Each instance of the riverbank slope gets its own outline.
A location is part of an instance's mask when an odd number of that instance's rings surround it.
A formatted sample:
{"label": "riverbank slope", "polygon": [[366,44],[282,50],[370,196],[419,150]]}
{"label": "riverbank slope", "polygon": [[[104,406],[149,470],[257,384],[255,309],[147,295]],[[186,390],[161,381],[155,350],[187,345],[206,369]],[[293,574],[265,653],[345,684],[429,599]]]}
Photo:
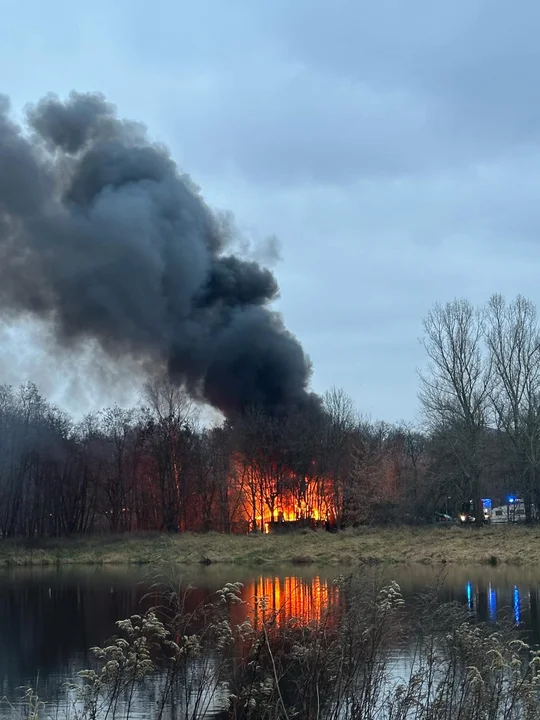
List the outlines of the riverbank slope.
{"label": "riverbank slope", "polygon": [[253,566],[276,564],[300,565],[313,563],[334,566],[372,564],[421,563],[431,565],[448,563],[529,565],[540,563],[540,528],[495,526],[478,529],[453,527],[408,528],[372,528],[333,534],[322,531],[277,536],[271,535],[231,536],[215,533],[174,535],[153,533],[143,534],[107,535],[49,540],[0,540],[0,567],[29,565],[80,564],[145,564],[160,563],[197,564],[226,563]]}

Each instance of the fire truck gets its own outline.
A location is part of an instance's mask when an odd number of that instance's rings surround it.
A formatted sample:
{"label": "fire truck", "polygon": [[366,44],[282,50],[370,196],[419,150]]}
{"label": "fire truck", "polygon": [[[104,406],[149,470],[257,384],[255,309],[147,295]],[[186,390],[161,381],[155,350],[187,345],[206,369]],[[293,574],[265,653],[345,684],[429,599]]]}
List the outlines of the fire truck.
{"label": "fire truck", "polygon": [[[471,524],[475,524],[476,520],[476,512],[475,503],[471,500],[463,502],[459,516],[459,520],[462,525]],[[492,514],[492,501],[488,497],[481,500],[482,505],[483,521],[485,523],[490,523]]]}

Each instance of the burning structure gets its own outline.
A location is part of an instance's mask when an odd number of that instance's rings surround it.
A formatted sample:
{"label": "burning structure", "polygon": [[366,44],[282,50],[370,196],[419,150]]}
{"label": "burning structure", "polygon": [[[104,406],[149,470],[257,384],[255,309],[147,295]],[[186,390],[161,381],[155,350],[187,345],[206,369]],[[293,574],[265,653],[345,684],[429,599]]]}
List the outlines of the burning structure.
{"label": "burning structure", "polygon": [[314,527],[323,524],[335,526],[338,511],[334,503],[334,489],[331,485],[330,479],[324,476],[320,477],[314,472],[309,475],[298,476],[289,470],[279,469],[271,466],[263,469],[248,463],[244,457],[238,456],[234,460],[234,472],[237,487],[241,497],[241,508],[251,530],[266,533],[273,531],[282,531],[288,525]]}

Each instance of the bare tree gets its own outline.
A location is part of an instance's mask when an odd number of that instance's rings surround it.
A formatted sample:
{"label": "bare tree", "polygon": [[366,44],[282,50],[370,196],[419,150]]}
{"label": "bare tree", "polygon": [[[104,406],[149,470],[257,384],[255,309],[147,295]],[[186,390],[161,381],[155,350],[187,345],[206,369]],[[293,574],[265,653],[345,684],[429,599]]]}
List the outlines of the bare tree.
{"label": "bare tree", "polygon": [[192,399],[183,386],[173,383],[166,374],[157,374],[146,382],[143,391],[143,400],[148,404],[150,411],[157,416],[158,420],[173,419],[181,425],[186,422],[195,422],[198,416],[198,409]]}
{"label": "bare tree", "polygon": [[328,419],[326,434],[326,440],[323,458],[324,469],[331,482],[333,495],[334,519],[337,529],[341,527],[343,517],[344,499],[343,479],[350,467],[351,451],[353,439],[353,434],[357,426],[358,420],[353,401],[343,390],[334,387],[323,395],[323,406]]}
{"label": "bare tree", "polygon": [[332,484],[326,473],[326,457],[327,444],[324,437],[329,423],[322,412],[314,408],[304,408],[289,415],[283,424],[281,442],[286,454],[286,465],[292,471],[286,485],[296,507],[298,519],[304,520],[308,519],[329,520],[336,514],[333,508]]}
{"label": "bare tree", "polygon": [[353,525],[370,523],[373,519],[374,508],[377,503],[378,490],[377,461],[373,456],[369,444],[363,436],[359,434],[352,446],[351,453],[350,468],[347,479],[347,483],[344,489],[343,514],[345,523]]}
{"label": "bare tree", "polygon": [[283,494],[286,469],[283,460],[282,434],[279,422],[256,407],[248,410],[236,424],[236,444],[239,451],[236,462],[240,485],[244,488],[243,504],[253,530],[265,531],[265,519],[276,520]]}
{"label": "bare tree", "polygon": [[241,494],[235,484],[232,464],[233,446],[233,438],[230,426],[212,428],[207,435],[209,441],[207,448],[209,456],[209,464],[213,482],[217,488],[218,499],[216,516],[213,521],[218,523],[220,530],[227,533],[231,532],[240,519]]}
{"label": "bare tree", "polygon": [[105,512],[109,519],[109,527],[114,532],[132,530],[138,468],[142,450],[137,431],[137,416],[135,410],[125,410],[115,405],[100,413],[101,427],[105,453],[104,462],[102,468],[102,478],[101,485],[106,501]]}
{"label": "bare tree", "polygon": [[498,425],[504,432],[515,450],[517,470],[520,476],[520,489],[524,496],[527,521],[531,520],[532,497],[540,504],[539,470],[540,466],[540,336],[536,309],[532,302],[519,295],[513,303],[508,304],[501,295],[493,295],[487,306],[486,340],[490,354],[493,371],[490,397]]}
{"label": "bare tree", "polygon": [[466,300],[455,300],[443,306],[437,304],[428,314],[423,323],[425,333],[422,342],[429,359],[427,373],[420,373],[421,387],[419,396],[428,425],[445,439],[465,479],[476,508],[476,522],[480,525],[483,521],[481,497],[481,480],[486,467],[485,440],[488,424],[489,402],[491,382],[491,365],[483,347],[484,329],[483,315]]}
{"label": "bare tree", "polygon": [[420,479],[423,475],[422,471],[426,453],[426,438],[424,434],[417,430],[414,426],[409,423],[402,423],[398,431],[402,439],[402,450],[405,461],[405,494],[414,506],[418,499],[420,488]]}

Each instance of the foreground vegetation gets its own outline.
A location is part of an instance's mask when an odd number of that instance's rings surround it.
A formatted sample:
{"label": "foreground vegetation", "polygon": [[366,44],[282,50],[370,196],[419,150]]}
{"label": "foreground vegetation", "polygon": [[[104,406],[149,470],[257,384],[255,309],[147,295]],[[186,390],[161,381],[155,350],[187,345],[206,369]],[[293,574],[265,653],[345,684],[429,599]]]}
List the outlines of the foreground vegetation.
{"label": "foreground vegetation", "polygon": [[[194,720],[216,713],[224,720],[378,720],[531,720],[540,716],[539,653],[524,642],[515,627],[474,624],[465,609],[455,604],[437,604],[437,587],[426,591],[413,614],[409,613],[396,582],[382,585],[360,573],[336,578],[334,583],[337,593],[320,618],[306,623],[292,617],[285,623],[280,610],[262,596],[251,613],[243,614],[242,584],[230,583],[200,603],[191,604],[192,588],[181,592],[177,583],[155,586],[158,604],[143,614],[117,622],[118,634],[101,647],[92,648],[96,661],[68,684],[56,706],[45,704],[31,689],[24,692],[21,703],[7,699],[8,709],[26,718],[45,716],[75,720],[124,720],[142,715],[154,718],[179,717]],[[152,698],[153,711],[148,709],[148,697]]]}
{"label": "foreground vegetation", "polygon": [[421,563],[431,565],[450,563],[467,564],[491,564],[540,565],[540,528],[520,526],[480,528],[440,527],[418,528],[373,528],[335,533],[308,531],[286,535],[259,535],[237,536],[214,533],[200,534],[133,534],[80,537],[69,539],[31,540],[25,539],[0,541],[0,566],[92,564],[150,564],[161,562],[185,565],[223,563],[251,566],[278,564],[313,564],[333,566],[357,566],[367,564]]}

